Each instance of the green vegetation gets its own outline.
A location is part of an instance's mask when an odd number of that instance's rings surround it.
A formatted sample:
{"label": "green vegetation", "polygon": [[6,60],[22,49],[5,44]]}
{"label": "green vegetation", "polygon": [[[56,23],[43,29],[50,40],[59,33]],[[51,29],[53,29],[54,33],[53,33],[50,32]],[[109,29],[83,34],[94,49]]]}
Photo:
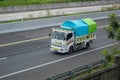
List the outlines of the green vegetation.
{"label": "green vegetation", "polygon": [[116,47],[115,46],[112,50],[111,48],[111,51],[109,51],[106,49],[105,48],[102,52],[102,54],[108,63],[113,63],[114,59],[114,55],[119,54],[120,54],[120,50]]}
{"label": "green vegetation", "polygon": [[120,10],[120,4],[114,4],[110,7],[102,7],[101,10],[104,11],[116,10]]}
{"label": "green vegetation", "polygon": [[[108,34],[108,38],[113,39],[119,41],[120,41],[120,27],[119,20],[120,18],[117,18],[117,14],[113,13],[111,14],[109,14],[109,24],[105,29]],[[119,54],[120,54],[120,50],[116,47],[118,46],[116,46],[109,51],[106,49],[103,50],[102,53],[104,57],[107,61],[109,63],[113,63],[114,59],[114,55]]]}
{"label": "green vegetation", "polygon": [[56,3],[61,3],[74,2],[81,2],[85,1],[83,2],[88,1],[98,1],[96,0],[0,0],[0,6],[16,6],[25,5],[29,5],[42,4]]}
{"label": "green vegetation", "polygon": [[119,19],[118,21],[119,17],[117,20],[117,14],[113,13],[109,15],[109,24],[105,29],[108,34],[108,38],[118,40],[116,41],[120,41],[120,28]]}

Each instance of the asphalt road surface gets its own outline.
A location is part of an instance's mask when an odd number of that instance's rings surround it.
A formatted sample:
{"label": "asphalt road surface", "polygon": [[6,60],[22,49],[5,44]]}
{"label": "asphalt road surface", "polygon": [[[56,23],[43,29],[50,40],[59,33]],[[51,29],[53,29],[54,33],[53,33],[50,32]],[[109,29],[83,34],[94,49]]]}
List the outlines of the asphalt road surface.
{"label": "asphalt road surface", "polygon": [[[107,25],[108,21],[106,20],[99,20],[98,22],[97,20],[98,26],[97,34],[97,38],[94,42],[90,49],[86,50],[80,50],[75,52],[71,54],[57,54],[53,53],[49,50],[50,42],[50,38],[44,36],[47,36],[50,31],[51,33],[51,28],[47,28],[43,29],[21,32],[6,34],[1,34],[0,37],[2,37],[0,40],[0,45],[4,45],[2,46],[0,48],[0,57],[1,55],[0,62],[0,80],[44,80],[50,77],[73,69],[93,62],[99,60],[103,58],[103,57],[101,54],[101,50],[105,48],[111,49],[113,45],[114,46],[120,45],[115,41],[111,40],[107,38],[107,35],[102,26]],[[18,43],[7,45],[4,44],[6,44],[16,42],[18,42],[22,40],[27,40],[35,38],[40,38],[41,39],[28,41],[22,43]]]}

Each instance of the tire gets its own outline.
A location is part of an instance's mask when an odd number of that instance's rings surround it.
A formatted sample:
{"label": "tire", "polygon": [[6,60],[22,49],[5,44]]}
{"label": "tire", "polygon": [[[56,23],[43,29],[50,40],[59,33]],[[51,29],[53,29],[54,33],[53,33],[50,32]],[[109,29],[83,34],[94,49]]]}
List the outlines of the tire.
{"label": "tire", "polygon": [[90,48],[90,44],[91,43],[87,42],[85,48],[86,49]]}
{"label": "tire", "polygon": [[72,45],[69,49],[69,52],[67,53],[71,53],[70,54],[74,52],[74,49]]}

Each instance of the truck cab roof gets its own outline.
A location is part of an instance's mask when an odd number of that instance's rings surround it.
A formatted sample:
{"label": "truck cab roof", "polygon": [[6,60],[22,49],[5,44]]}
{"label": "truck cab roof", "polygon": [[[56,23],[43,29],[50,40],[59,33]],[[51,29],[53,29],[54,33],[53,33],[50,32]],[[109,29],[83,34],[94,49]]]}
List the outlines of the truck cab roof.
{"label": "truck cab roof", "polygon": [[71,30],[67,29],[60,28],[58,29],[54,29],[54,31],[63,32],[64,33],[68,33],[73,32]]}

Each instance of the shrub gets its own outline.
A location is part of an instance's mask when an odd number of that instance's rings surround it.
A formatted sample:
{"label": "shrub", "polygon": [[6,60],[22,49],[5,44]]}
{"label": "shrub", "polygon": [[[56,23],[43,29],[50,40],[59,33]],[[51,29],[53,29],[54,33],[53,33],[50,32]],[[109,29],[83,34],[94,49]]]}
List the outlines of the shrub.
{"label": "shrub", "polygon": [[102,52],[102,54],[107,61],[107,62],[111,62],[112,60],[113,59],[112,54],[108,53],[108,50],[106,49],[105,48]]}

